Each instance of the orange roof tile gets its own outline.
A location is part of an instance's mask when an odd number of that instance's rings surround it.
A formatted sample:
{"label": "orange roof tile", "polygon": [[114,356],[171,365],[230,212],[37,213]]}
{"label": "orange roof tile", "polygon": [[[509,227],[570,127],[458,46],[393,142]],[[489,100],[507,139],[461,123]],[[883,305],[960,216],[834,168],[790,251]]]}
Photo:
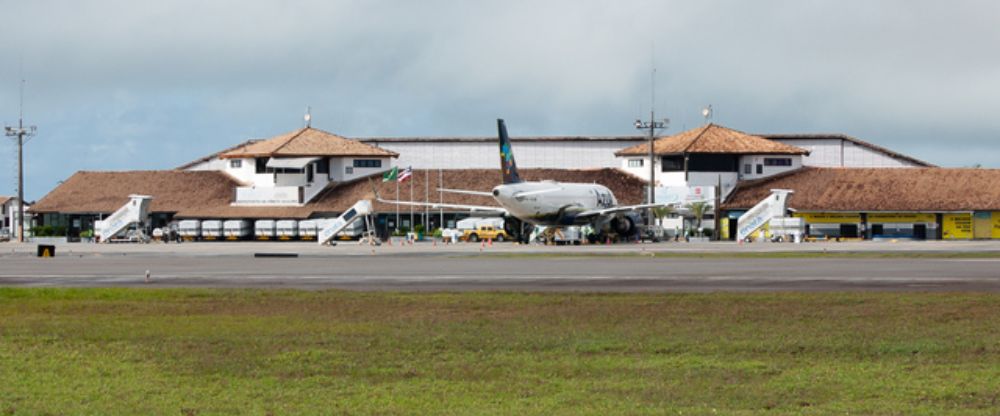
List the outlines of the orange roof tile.
{"label": "orange roof tile", "polygon": [[795,191],[788,199],[789,208],[802,211],[846,211],[853,212],[876,211],[945,211],[1000,210],[1000,169],[910,168],[823,168],[807,167],[771,177],[740,183],[722,205],[726,209],[745,209],[750,208],[769,195],[771,189],[790,189]]}
{"label": "orange roof tile", "polygon": [[[129,194],[145,194],[153,197],[150,212],[174,213],[176,218],[293,218],[300,219],[341,213],[360,199],[374,199],[374,194],[368,177],[348,182],[330,184],[311,202],[303,206],[283,207],[251,206],[231,206],[234,188],[241,185],[226,174],[215,171],[187,171],[166,170],[162,171],[78,172],[57,187],[35,205],[34,212],[89,214],[110,214],[127,202]],[[642,201],[645,181],[618,169],[607,168],[583,170],[549,169],[521,169],[521,176],[527,180],[549,179],[566,182],[599,183],[610,187],[622,204],[636,204]],[[423,200],[426,185],[432,202],[437,202],[440,194],[435,190],[440,187],[487,191],[502,182],[498,169],[459,169],[438,171],[414,170],[412,177],[415,201]],[[497,205],[491,197],[449,193],[444,193],[444,202],[454,204]],[[381,173],[370,177],[382,196],[389,199],[395,198],[395,182],[381,182]],[[380,212],[395,212],[395,205],[376,202],[375,209]],[[410,200],[410,183],[400,187],[399,200]]]}
{"label": "orange roof tile", "polygon": [[[763,138],[713,124],[709,124],[704,126],[669,136],[659,138],[654,141],[654,152],[658,155],[693,153],[767,154],[809,154],[807,150]],[[648,155],[649,151],[648,142],[623,149],[615,153],[616,156],[639,156]]]}
{"label": "orange roof tile", "polygon": [[309,127],[263,140],[252,142],[220,154],[219,158],[281,157],[339,156],[369,156],[398,157],[398,153],[313,128]]}

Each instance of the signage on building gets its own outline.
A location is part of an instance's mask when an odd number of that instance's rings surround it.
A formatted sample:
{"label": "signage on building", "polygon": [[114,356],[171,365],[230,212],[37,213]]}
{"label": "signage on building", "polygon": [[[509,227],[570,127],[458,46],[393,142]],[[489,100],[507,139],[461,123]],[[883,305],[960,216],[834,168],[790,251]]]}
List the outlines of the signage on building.
{"label": "signage on building", "polygon": [[961,213],[959,214],[943,214],[942,219],[943,224],[942,233],[942,239],[970,239],[973,237],[972,226],[972,213]]}
{"label": "signage on building", "polygon": [[678,204],[682,205],[694,202],[701,202],[714,203],[716,186],[670,186],[666,187],[656,187],[655,202],[659,204]]}
{"label": "signage on building", "polygon": [[991,238],[996,239],[1000,239],[1000,212],[992,212],[992,219]]}
{"label": "signage on building", "polygon": [[803,218],[808,223],[812,223],[816,224],[821,223],[860,223],[860,214],[856,213],[794,213],[793,216]]}
{"label": "signage on building", "polygon": [[867,215],[867,223],[932,223],[936,222],[935,214],[925,213],[871,213]]}

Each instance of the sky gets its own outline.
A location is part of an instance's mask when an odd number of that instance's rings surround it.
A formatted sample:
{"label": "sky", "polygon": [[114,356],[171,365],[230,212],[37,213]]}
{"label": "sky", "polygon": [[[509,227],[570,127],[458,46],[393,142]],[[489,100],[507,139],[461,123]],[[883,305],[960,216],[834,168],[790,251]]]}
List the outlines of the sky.
{"label": "sky", "polygon": [[[386,0],[262,1],[92,1],[0,0],[0,124],[16,125],[23,82],[25,124],[38,125],[38,134],[25,146],[26,200],[39,199],[76,171],[169,169],[251,138],[269,137],[299,128],[307,107],[311,107],[313,126],[348,137],[395,136],[495,136],[495,118],[505,118],[512,135],[635,135],[634,119],[647,118],[654,103],[657,118],[670,118],[667,135],[703,125],[701,109],[712,104],[715,123],[751,133],[845,133],[945,167],[1000,167],[1000,29],[1000,1],[676,1],[390,1]],[[16,191],[16,148],[8,138],[0,148],[0,196]]]}

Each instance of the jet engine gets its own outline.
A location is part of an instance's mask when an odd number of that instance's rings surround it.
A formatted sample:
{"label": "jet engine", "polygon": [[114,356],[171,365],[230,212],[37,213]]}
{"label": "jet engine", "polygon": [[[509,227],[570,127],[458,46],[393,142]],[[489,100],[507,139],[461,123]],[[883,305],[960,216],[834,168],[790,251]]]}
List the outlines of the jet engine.
{"label": "jet engine", "polygon": [[611,220],[610,224],[612,231],[621,236],[631,236],[637,232],[637,225],[640,221],[638,214],[632,213],[617,216]]}

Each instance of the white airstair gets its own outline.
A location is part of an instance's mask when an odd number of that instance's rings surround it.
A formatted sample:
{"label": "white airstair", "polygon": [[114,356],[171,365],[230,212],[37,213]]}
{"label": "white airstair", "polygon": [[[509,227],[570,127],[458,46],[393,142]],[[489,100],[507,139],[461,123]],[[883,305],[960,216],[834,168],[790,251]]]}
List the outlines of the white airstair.
{"label": "white airstair", "polygon": [[772,189],[770,195],[738,218],[737,223],[737,241],[742,242],[767,225],[773,218],[782,218],[785,216],[787,204],[787,196],[793,192],[792,190]]}
{"label": "white airstair", "polygon": [[327,221],[321,225],[317,238],[317,243],[321,245],[325,244],[334,238],[336,234],[344,229],[355,221],[362,217],[366,218],[372,214],[373,208],[370,200],[359,200],[349,209],[340,216],[331,221]]}
{"label": "white airstair", "polygon": [[147,220],[149,205],[153,197],[144,195],[129,195],[130,201],[123,206],[106,219],[95,222],[95,232],[98,237],[100,242],[106,243],[133,224],[138,223],[143,223]]}

